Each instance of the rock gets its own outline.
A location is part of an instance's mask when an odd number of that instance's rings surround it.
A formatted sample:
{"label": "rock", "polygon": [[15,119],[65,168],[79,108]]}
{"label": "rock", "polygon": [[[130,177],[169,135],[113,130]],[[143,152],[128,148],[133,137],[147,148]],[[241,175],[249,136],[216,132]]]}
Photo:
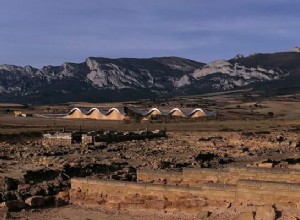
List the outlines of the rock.
{"label": "rock", "polygon": [[41,196],[32,196],[34,197],[27,198],[25,201],[25,203],[32,207],[41,207],[45,205],[45,201],[43,197]]}
{"label": "rock", "polygon": [[5,177],[4,183],[4,187],[6,191],[16,190],[18,187],[18,180],[8,177]]}
{"label": "rock", "polygon": [[285,215],[278,218],[275,220],[299,220],[299,218],[294,215],[290,214],[285,214]]}
{"label": "rock", "polygon": [[214,207],[218,209],[226,209],[231,207],[231,203],[226,201],[215,201],[210,203],[212,207]]}
{"label": "rock", "polygon": [[21,190],[26,190],[30,188],[31,187],[30,184],[27,184],[22,183],[18,184],[18,188],[17,186],[18,191]]}
{"label": "rock", "polygon": [[11,191],[7,192],[5,192],[2,196],[2,200],[5,201],[17,200],[17,198],[15,194]]}
{"label": "rock", "polygon": [[64,206],[68,204],[68,202],[65,202],[67,201],[61,199],[57,199],[55,202],[55,206],[58,207]]}
{"label": "rock", "polygon": [[272,168],[273,167],[273,163],[261,163],[257,165],[258,167],[267,168]]}
{"label": "rock", "polygon": [[274,208],[270,206],[261,206],[257,208],[256,213],[255,220],[275,220],[276,213],[275,212]]}
{"label": "rock", "polygon": [[42,188],[44,191],[44,195],[51,196],[55,194],[54,191],[53,187],[49,184],[45,183],[43,183],[44,185],[43,184]]}
{"label": "rock", "polygon": [[197,213],[196,218],[196,219],[200,219],[198,220],[203,219],[207,219],[209,217],[210,213],[207,211],[201,211]]}
{"label": "rock", "polygon": [[17,190],[15,193],[15,195],[18,200],[22,200],[23,201],[24,200],[22,194],[21,196],[21,192],[20,194]]}
{"label": "rock", "polygon": [[244,213],[240,213],[236,219],[237,220],[254,220],[254,216],[253,212],[242,212]]}
{"label": "rock", "polygon": [[33,187],[30,189],[30,193],[32,197],[33,196],[43,195],[44,190],[40,187],[38,186],[37,187]]}
{"label": "rock", "polygon": [[13,200],[11,201],[6,201],[4,205],[7,209],[9,211],[19,211],[25,208],[26,207],[26,203],[22,201],[18,200]]}
{"label": "rock", "polygon": [[12,218],[12,217],[9,211],[5,212],[2,219],[5,220],[13,219]]}
{"label": "rock", "polygon": [[48,206],[55,206],[56,204],[56,197],[54,196],[46,196],[44,197],[45,205]]}
{"label": "rock", "polygon": [[169,204],[170,206],[170,202],[166,200],[146,200],[145,203],[146,208],[149,209],[156,209],[161,210],[165,209]]}
{"label": "rock", "polygon": [[70,200],[69,193],[69,191],[63,191],[59,192],[56,196],[57,199],[59,199],[63,200],[67,202]]}
{"label": "rock", "polygon": [[190,198],[186,198],[182,199],[179,199],[174,202],[173,201],[173,206],[175,207],[182,208],[186,208],[199,207],[203,207],[207,205],[207,201],[201,199],[195,198],[196,199]]}

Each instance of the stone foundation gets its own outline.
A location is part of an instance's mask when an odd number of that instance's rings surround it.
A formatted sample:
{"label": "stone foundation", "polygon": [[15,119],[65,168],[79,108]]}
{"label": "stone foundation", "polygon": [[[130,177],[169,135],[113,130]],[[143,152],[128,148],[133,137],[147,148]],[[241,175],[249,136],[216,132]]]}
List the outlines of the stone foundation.
{"label": "stone foundation", "polygon": [[136,208],[173,209],[185,210],[193,208],[202,207],[215,202],[239,204],[264,205],[272,205],[276,204],[282,207],[292,207],[299,208],[300,204],[300,172],[291,170],[242,168],[244,169],[211,170],[209,169],[186,169],[181,173],[158,172],[148,171],[138,171],[138,182],[112,181],[81,179],[76,178],[71,180],[70,198],[72,203],[84,205],[103,205],[113,208],[132,207]]}
{"label": "stone foundation", "polygon": [[173,185],[190,186],[198,186],[202,184],[207,182],[227,184],[236,184],[238,180],[243,179],[253,180],[270,181],[284,182],[291,183],[300,183],[300,170],[294,169],[284,169],[262,168],[258,167],[256,168],[251,167],[247,168],[238,168],[216,169],[212,169],[186,168],[181,172],[160,171],[144,170],[137,170],[137,182],[159,184]]}

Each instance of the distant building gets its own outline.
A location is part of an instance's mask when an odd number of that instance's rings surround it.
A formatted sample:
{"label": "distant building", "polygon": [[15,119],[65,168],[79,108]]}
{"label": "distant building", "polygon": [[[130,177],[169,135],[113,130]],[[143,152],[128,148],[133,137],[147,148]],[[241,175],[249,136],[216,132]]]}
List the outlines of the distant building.
{"label": "distant building", "polygon": [[294,47],[292,50],[292,52],[300,52],[300,47]]}
{"label": "distant building", "polygon": [[20,111],[14,111],[15,118],[16,117],[33,117],[33,114],[23,113]]}
{"label": "distant building", "polygon": [[14,111],[15,118],[16,117],[18,117],[22,115],[22,112],[20,111]]}
{"label": "distant building", "polygon": [[155,118],[197,118],[209,116],[214,116],[212,112],[206,112],[199,108],[194,109],[188,112],[184,112],[178,108],[173,108],[172,110],[165,112],[160,110],[156,108],[152,108],[147,110],[141,110],[136,108],[132,108],[125,106],[124,109],[111,108],[107,111],[102,110],[97,108],[93,108],[88,111],[85,111],[78,108],[73,108],[64,118],[77,119],[86,119],[109,120],[117,120],[134,119],[138,118],[145,121],[154,119]]}
{"label": "distant building", "polygon": [[197,118],[209,116],[213,116],[213,114],[206,112],[199,108],[197,108],[193,110],[188,112],[184,112],[180,109],[178,108],[174,108],[170,111],[166,112],[164,112],[156,108],[151,108],[150,110],[146,111],[142,111],[138,109],[131,108],[125,107],[127,108],[127,112],[130,116],[131,117],[138,117],[142,120],[150,120],[155,117],[159,117],[172,118],[176,117],[177,118]]}
{"label": "distant building", "polygon": [[124,111],[116,108],[112,108],[107,111],[100,110],[96,108],[93,108],[86,112],[85,111],[78,108],[73,108],[68,114],[66,117],[67,118],[77,118],[75,119],[82,118],[90,119],[107,120],[124,120],[126,115]]}
{"label": "distant building", "polygon": [[176,108],[175,108],[171,110],[169,114],[170,116],[179,117],[186,117],[186,116],[180,109]]}
{"label": "distant building", "polygon": [[45,146],[57,146],[55,145],[69,146],[71,145],[73,141],[72,140],[72,133],[70,132],[67,133],[63,132],[64,133],[45,134],[43,136],[42,145]]}
{"label": "distant building", "polygon": [[42,144],[44,146],[69,146],[74,144],[87,145],[100,145],[104,143],[111,142],[129,141],[134,140],[140,140],[156,138],[166,137],[166,130],[161,130],[149,131],[147,129],[143,131],[133,132],[127,132],[105,131],[107,132],[101,131],[93,131],[85,133],[80,131],[70,132],[59,132],[50,134],[50,133],[43,135]]}

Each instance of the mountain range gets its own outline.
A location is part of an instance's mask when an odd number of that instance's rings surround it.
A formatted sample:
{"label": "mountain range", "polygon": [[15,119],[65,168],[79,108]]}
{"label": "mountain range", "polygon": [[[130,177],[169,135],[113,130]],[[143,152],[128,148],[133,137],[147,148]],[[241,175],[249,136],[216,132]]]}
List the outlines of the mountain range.
{"label": "mountain range", "polygon": [[41,68],[36,68],[29,66],[24,67],[6,64],[0,65],[0,102],[40,103],[52,103],[74,101],[87,101],[92,102],[136,100],[134,99],[169,97],[176,95],[183,95],[200,94],[210,92],[228,91],[245,88],[260,89],[273,89],[300,88],[300,51],[295,51],[263,54],[253,54],[245,57],[241,55],[229,60],[217,60],[209,63],[205,63],[178,57],[160,57],[143,59],[131,58],[123,58],[115,59],[90,57],[81,63],[71,63],[67,62],[59,66],[45,66]]}

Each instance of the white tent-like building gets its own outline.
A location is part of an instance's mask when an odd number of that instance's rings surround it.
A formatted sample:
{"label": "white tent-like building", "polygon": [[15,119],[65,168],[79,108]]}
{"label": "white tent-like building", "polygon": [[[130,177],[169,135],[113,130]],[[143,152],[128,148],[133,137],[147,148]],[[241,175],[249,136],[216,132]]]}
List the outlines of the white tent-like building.
{"label": "white tent-like building", "polygon": [[105,115],[106,116],[106,120],[124,120],[125,118],[125,114],[122,110],[122,113],[119,109],[115,108],[112,108],[108,110]]}
{"label": "white tent-like building", "polygon": [[171,110],[168,115],[178,117],[186,117],[186,116],[179,108],[175,108]]}
{"label": "white tent-like building", "polygon": [[93,108],[86,112],[83,110],[78,108],[74,108],[69,112],[65,118],[76,119],[86,119],[109,120],[123,120],[127,118],[132,117],[138,116],[143,120],[149,120],[156,116],[168,117],[168,116],[172,117],[193,118],[198,118],[208,116],[212,116],[216,114],[215,112],[209,113],[211,112],[204,112],[201,108],[197,108],[189,112],[184,112],[178,108],[174,108],[167,112],[163,112],[157,108],[153,108],[146,110],[133,109],[126,107],[126,114],[125,111],[125,106],[124,109],[112,108],[106,111],[97,108]]}
{"label": "white tent-like building", "polygon": [[73,108],[68,114],[66,117],[71,119],[86,118],[86,114],[84,113],[83,112],[81,109],[77,108]]}
{"label": "white tent-like building", "polygon": [[162,113],[159,109],[155,108],[152,108],[147,111],[145,111],[135,110],[135,113],[139,114],[142,118],[142,120],[150,120],[151,118],[151,117],[155,116],[162,115]]}
{"label": "white tent-like building", "polygon": [[97,108],[93,108],[86,112],[78,108],[74,108],[67,114],[66,118],[75,119],[84,119],[82,118],[88,119],[107,120],[124,120],[126,115],[125,115],[124,111],[120,110],[116,108],[112,108],[107,111],[103,111],[103,110]]}
{"label": "white tent-like building", "polygon": [[93,119],[105,120],[106,118],[105,112],[102,111],[96,108],[93,108],[87,112],[86,117],[86,118]]}
{"label": "white tent-like building", "polygon": [[207,115],[202,109],[198,108],[195,109],[191,111],[192,112],[187,113],[187,117],[192,118],[197,118],[207,116]]}

